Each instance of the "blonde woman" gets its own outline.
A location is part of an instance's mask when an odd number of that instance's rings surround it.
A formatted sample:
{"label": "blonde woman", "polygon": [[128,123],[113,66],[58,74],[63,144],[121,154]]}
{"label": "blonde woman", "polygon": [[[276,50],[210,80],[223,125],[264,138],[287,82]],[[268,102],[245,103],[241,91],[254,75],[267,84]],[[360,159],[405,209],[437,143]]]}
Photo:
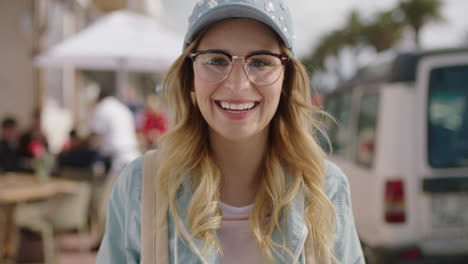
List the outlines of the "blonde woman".
{"label": "blonde woman", "polygon": [[[147,166],[149,158],[145,157],[145,173],[143,173],[143,158],[136,160],[123,173],[117,182],[110,201],[106,232],[98,256],[98,263],[300,263],[329,263],[360,264],[364,262],[354,224],[347,181],[342,171],[328,161],[314,136],[320,125],[314,118],[320,111],[311,105],[309,81],[303,66],[293,55],[293,34],[290,14],[283,0],[210,0],[197,3],[190,18],[183,53],[168,72],[165,82],[165,97],[173,117],[172,128],[161,139],[155,162]],[[141,219],[150,207],[141,207],[141,189],[150,189],[158,197],[154,214],[150,214],[156,221],[147,227],[142,227]],[[151,175],[155,185],[142,184],[142,174]],[[141,237],[159,235],[149,247]],[[153,261],[140,259],[152,251]]]}

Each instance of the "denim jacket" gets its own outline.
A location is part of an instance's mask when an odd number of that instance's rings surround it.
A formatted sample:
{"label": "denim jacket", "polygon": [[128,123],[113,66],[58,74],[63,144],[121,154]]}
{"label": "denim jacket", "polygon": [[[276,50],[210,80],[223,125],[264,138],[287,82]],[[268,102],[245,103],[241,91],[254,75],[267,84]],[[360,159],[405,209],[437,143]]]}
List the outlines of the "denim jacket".
{"label": "denim jacket", "polygon": [[[111,195],[108,207],[106,230],[98,253],[97,264],[135,264],[140,263],[141,240],[141,191],[143,160],[142,156],[130,164],[118,178]],[[360,264],[364,263],[362,251],[355,227],[351,205],[349,185],[343,172],[331,162],[326,161],[326,181],[325,192],[335,207],[337,219],[333,253],[342,264]],[[295,198],[286,215],[280,222],[280,226],[284,228],[283,232],[276,230],[273,234],[273,240],[278,243],[286,245],[300,263],[304,263],[304,245],[308,232],[304,217],[304,197],[300,192]],[[169,214],[168,225],[169,263],[203,263],[197,255],[187,245],[187,241],[177,236],[174,221]],[[177,200],[178,208],[186,208],[191,199],[192,193],[190,184],[186,183],[182,187]],[[284,252],[279,251],[274,257],[276,263],[293,263],[290,256]],[[220,263],[219,256],[216,252],[212,252],[207,259],[207,263],[214,264]],[[183,226],[187,227],[185,211],[181,210],[180,215]],[[194,240],[194,246],[201,250],[203,246],[202,241]],[[285,233],[283,237],[280,233]]]}

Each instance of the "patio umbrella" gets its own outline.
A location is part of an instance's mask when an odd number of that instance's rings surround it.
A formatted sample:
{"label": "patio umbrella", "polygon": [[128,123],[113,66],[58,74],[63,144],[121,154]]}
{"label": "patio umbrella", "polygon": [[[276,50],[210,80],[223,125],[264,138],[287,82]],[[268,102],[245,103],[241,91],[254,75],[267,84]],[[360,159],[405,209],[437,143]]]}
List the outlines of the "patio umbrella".
{"label": "patio umbrella", "polygon": [[126,75],[127,71],[164,73],[182,52],[183,37],[172,32],[162,27],[155,21],[148,17],[125,10],[113,12],[100,18],[82,31],[34,57],[33,62],[36,66],[43,67],[56,68],[65,66],[88,70],[113,70],[117,72],[117,87],[120,94],[126,82]]}
{"label": "patio umbrella", "polygon": [[72,66],[79,69],[98,70],[119,70],[123,68],[130,71],[164,72],[182,52],[183,37],[165,29],[148,17],[124,10],[111,13],[101,18],[82,31],[45,51],[34,58],[34,64],[39,66],[52,67]]}

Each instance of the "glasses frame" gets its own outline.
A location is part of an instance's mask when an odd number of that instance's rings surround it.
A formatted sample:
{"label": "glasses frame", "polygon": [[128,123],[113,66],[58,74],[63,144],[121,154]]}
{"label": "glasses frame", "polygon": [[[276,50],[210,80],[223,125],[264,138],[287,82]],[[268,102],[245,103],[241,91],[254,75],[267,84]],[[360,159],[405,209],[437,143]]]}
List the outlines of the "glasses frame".
{"label": "glasses frame", "polygon": [[259,55],[267,55],[272,56],[277,58],[281,60],[281,65],[283,66],[290,61],[290,57],[286,55],[274,53],[267,51],[259,51],[248,54],[244,56],[231,55],[227,52],[223,50],[217,50],[207,50],[197,51],[190,53],[187,57],[191,59],[193,63],[199,55],[204,54],[213,53],[222,54],[228,57],[230,61],[230,66],[229,70],[224,78],[217,82],[213,83],[214,84],[220,83],[224,81],[230,74],[232,70],[232,65],[234,60],[239,59],[243,60],[243,68],[244,72],[250,81],[255,84],[261,86],[267,86],[272,84],[276,82],[277,80],[269,84],[260,85],[251,80],[251,79],[246,68],[246,63],[252,56]]}

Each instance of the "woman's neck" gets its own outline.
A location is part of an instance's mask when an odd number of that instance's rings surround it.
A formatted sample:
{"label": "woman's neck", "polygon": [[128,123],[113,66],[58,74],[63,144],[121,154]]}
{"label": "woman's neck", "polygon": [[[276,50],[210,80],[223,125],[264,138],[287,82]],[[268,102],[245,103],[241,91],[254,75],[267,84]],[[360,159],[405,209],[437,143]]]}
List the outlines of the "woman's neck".
{"label": "woman's neck", "polygon": [[263,131],[247,139],[240,141],[233,141],[225,138],[214,132],[210,133],[210,142],[213,152],[215,161],[221,170],[222,174],[221,200],[225,203],[234,206],[244,206],[253,203],[259,186],[261,169],[267,147],[268,135],[268,127]]}

